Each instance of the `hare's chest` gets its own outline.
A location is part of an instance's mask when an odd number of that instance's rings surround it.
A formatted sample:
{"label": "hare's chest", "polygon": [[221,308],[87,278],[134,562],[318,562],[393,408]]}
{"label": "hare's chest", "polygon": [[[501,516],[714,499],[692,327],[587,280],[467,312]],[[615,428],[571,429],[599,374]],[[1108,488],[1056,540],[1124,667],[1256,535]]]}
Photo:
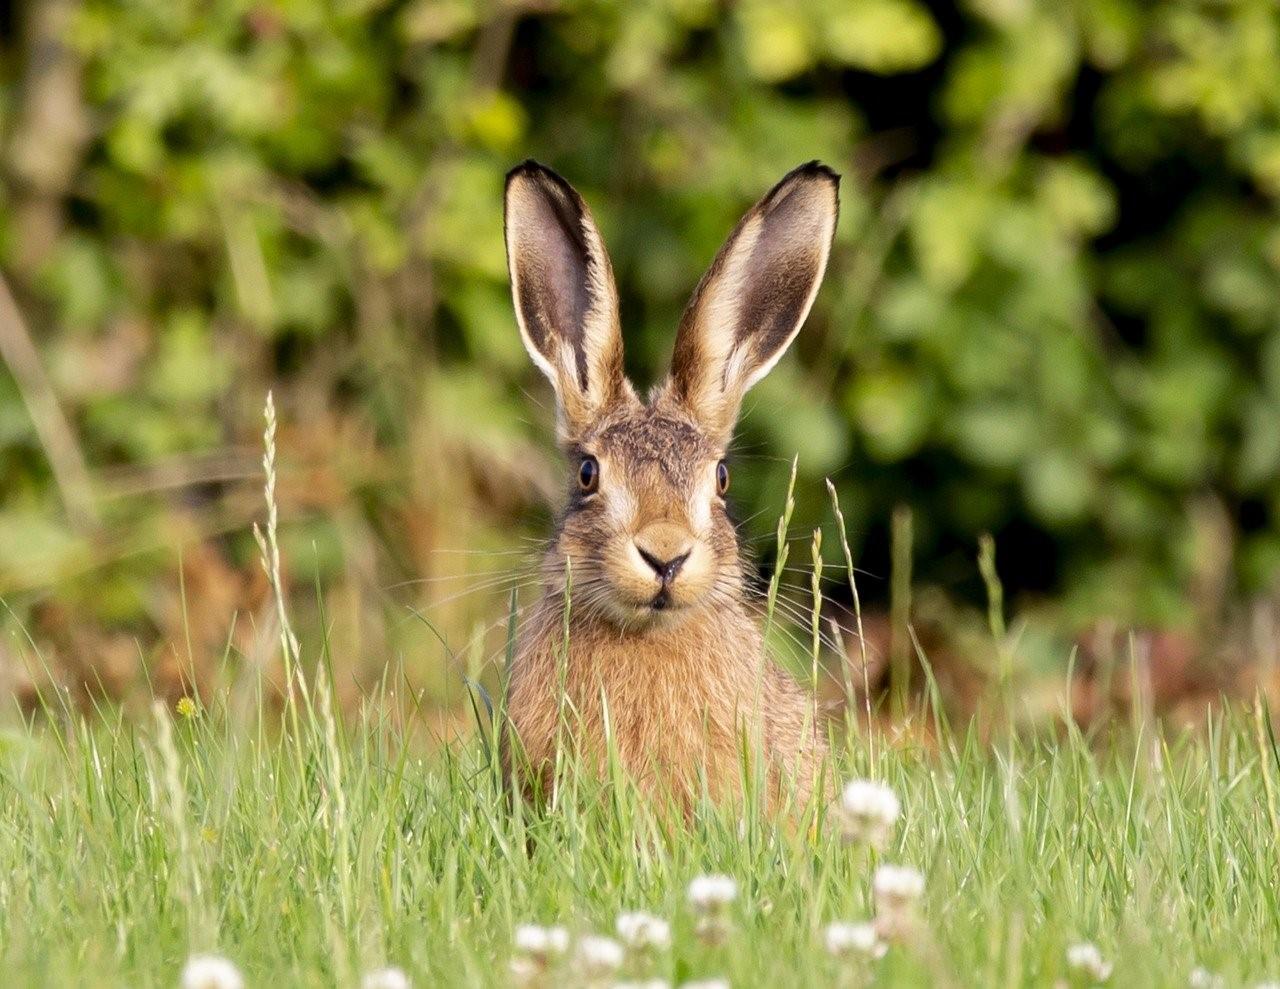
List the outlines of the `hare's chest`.
{"label": "hare's chest", "polygon": [[713,793],[733,790],[739,777],[743,735],[767,717],[768,698],[751,689],[759,680],[758,655],[753,642],[736,642],[748,648],[740,652],[726,648],[726,636],[712,642],[682,639],[663,644],[584,634],[570,638],[566,657],[563,635],[532,642],[518,659],[508,713],[532,764],[552,761],[557,744],[566,743],[602,769],[609,760],[617,759],[630,776],[646,788],[692,794],[706,785]]}
{"label": "hare's chest", "polygon": [[696,785],[700,777],[731,773],[735,777],[740,731],[752,720],[744,706],[732,668],[732,656],[698,654],[661,655],[640,651],[603,655],[596,653],[590,666],[584,666],[574,679],[572,693],[582,729],[590,734],[595,742],[609,745],[634,777],[643,779],[652,774],[688,785]]}

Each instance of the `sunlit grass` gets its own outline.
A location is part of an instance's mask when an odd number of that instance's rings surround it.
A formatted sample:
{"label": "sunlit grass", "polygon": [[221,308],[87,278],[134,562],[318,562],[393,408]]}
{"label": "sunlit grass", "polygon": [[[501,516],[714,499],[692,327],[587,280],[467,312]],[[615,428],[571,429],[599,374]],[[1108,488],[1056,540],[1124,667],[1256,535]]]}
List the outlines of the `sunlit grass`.
{"label": "sunlit grass", "polygon": [[[876,984],[1047,984],[1067,975],[1066,951],[1076,941],[1096,941],[1120,985],[1183,985],[1197,965],[1244,985],[1280,973],[1278,854],[1263,775],[1277,772],[1269,742],[1242,711],[1208,723],[1203,733],[1170,739],[1150,729],[1100,750],[1078,735],[1001,743],[994,751],[968,735],[925,748],[912,733],[877,746],[874,766],[857,739],[840,756],[843,775],[880,778],[900,796],[903,814],[881,853],[843,843],[836,827],[783,827],[705,806],[692,822],[651,816],[626,786],[598,785],[571,765],[554,815],[508,807],[479,743],[428,755],[426,740],[391,714],[402,701],[388,695],[349,725],[303,716],[297,738],[261,709],[235,716],[222,698],[206,698],[184,717],[164,710],[142,727],[114,716],[77,718],[53,704],[42,726],[11,730],[3,750],[0,825],[0,958],[8,984],[173,986],[189,955],[214,952],[236,961],[250,985],[358,985],[362,974],[393,964],[419,985],[498,985],[508,983],[514,930],[521,922],[565,925],[575,945],[591,932],[614,936],[618,914],[639,909],[671,923],[671,946],[630,956],[619,977],[727,978],[737,985],[830,984],[847,964],[824,950],[826,924],[872,918],[871,872],[882,861],[917,867],[927,879],[916,932],[865,969]],[[734,877],[738,885],[723,942],[698,936],[699,915],[685,895],[692,879],[710,872]],[[572,947],[554,977],[575,972]]]}

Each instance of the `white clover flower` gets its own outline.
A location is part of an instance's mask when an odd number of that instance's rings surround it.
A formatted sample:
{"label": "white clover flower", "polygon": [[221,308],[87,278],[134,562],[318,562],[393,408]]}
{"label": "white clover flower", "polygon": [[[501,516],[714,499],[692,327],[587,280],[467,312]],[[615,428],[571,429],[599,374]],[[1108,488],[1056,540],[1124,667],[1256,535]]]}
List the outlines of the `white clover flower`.
{"label": "white clover flower", "polygon": [[619,938],[630,949],[639,951],[648,950],[665,950],[671,945],[671,934],[670,925],[666,920],[644,912],[636,911],[619,914],[616,923],[616,930]]}
{"label": "white clover flower", "polygon": [[1090,942],[1080,942],[1068,947],[1066,953],[1067,966],[1071,971],[1089,978],[1096,982],[1104,982],[1109,979],[1113,966],[1104,959],[1098,946]]}
{"label": "white clover flower", "polygon": [[361,989],[410,989],[411,983],[405,972],[397,967],[390,966],[371,971],[365,974],[361,982]]}
{"label": "white clover flower", "polygon": [[848,841],[882,849],[888,841],[901,811],[900,801],[892,789],[881,783],[862,779],[849,782],[842,792],[836,815],[843,837]]}
{"label": "white clover flower", "polygon": [[1224,977],[1211,971],[1199,965],[1189,973],[1188,982],[1190,989],[1225,989],[1226,981]]}
{"label": "white clover flower", "polygon": [[244,981],[240,972],[232,962],[224,957],[213,955],[194,955],[189,958],[181,974],[181,989],[243,989]]}
{"label": "white clover flower", "polygon": [[887,864],[877,867],[873,877],[873,892],[878,911],[887,914],[898,914],[909,910],[922,896],[924,889],[924,876],[917,870],[910,867]]}
{"label": "white clover flower", "polygon": [[515,929],[513,941],[516,951],[544,962],[551,958],[561,956],[569,949],[569,935],[565,928],[556,926],[547,927],[531,924],[521,924]]}
{"label": "white clover flower", "polygon": [[833,922],[824,929],[824,942],[827,952],[834,957],[858,957],[873,960],[883,957],[887,950],[887,946],[881,938],[874,924],[870,923]]}
{"label": "white clover flower", "polygon": [[511,960],[509,968],[512,983],[517,986],[532,985],[539,981],[546,967],[528,955],[518,955]]}
{"label": "white clover flower", "polygon": [[586,935],[579,940],[576,954],[578,962],[584,973],[589,977],[599,978],[611,974],[621,967],[624,960],[624,952],[622,946],[611,938],[598,935]]}
{"label": "white clover flower", "polygon": [[723,875],[706,875],[695,878],[689,885],[687,893],[690,905],[696,910],[703,913],[714,913],[726,907],[736,898],[738,889],[736,881],[731,877]]}

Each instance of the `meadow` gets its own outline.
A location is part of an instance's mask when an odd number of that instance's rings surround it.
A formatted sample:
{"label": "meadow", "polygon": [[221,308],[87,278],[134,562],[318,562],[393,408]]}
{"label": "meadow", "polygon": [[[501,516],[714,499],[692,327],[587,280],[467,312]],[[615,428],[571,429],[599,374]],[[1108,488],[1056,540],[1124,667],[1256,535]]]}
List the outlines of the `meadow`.
{"label": "meadow", "polygon": [[[190,699],[139,724],[109,712],[86,719],[52,702],[43,725],[7,731],[0,758],[0,964],[8,985],[173,986],[189,955],[211,952],[233,959],[251,986],[356,986],[369,971],[394,964],[418,986],[508,985],[518,924],[561,925],[577,945],[594,932],[613,937],[618,914],[642,909],[671,923],[671,946],[627,956],[619,971],[589,978],[572,946],[537,985],[579,985],[654,978],[674,983],[721,977],[734,986],[851,985],[1011,986],[1095,983],[1067,966],[1067,950],[1079,941],[1096,942],[1116,986],[1256,985],[1280,973],[1275,744],[1263,721],[1240,709],[1210,717],[1199,731],[1176,735],[1142,724],[1101,744],[1070,728],[1060,737],[1010,737],[994,746],[943,726],[931,744],[909,723],[899,735],[851,736],[836,765],[842,776],[882,780],[899,796],[903,811],[882,851],[844,842],[826,813],[786,826],[721,808],[702,807],[691,822],[653,812],[621,781],[597,783],[566,763],[553,807],[509,809],[482,741],[441,749],[425,738],[394,678],[349,722],[330,706],[323,671],[283,725],[252,683],[242,693]],[[872,917],[872,872],[882,863],[910,865],[925,876],[917,918],[878,961],[831,956],[824,945],[826,924]],[[705,943],[686,893],[692,880],[706,874],[731,876],[738,886],[719,943]],[[1227,981],[1188,982],[1198,967]]]}
{"label": "meadow", "polygon": [[[438,738],[395,664],[352,710],[334,702],[334,659],[326,645],[310,656],[298,645],[282,593],[274,489],[274,419],[268,407],[266,524],[256,533],[277,606],[273,628],[285,661],[284,690],[246,666],[208,695],[196,688],[173,704],[157,699],[145,716],[119,708],[79,709],[69,691],[45,690],[33,715],[10,723],[0,746],[0,966],[7,984],[228,988],[227,974],[185,965],[208,956],[228,959],[249,986],[390,986],[516,985],[1082,985],[1171,986],[1260,985],[1280,972],[1280,819],[1277,815],[1280,758],[1265,702],[1207,709],[1203,724],[1179,731],[1141,713],[1084,734],[1062,696],[1058,721],[1019,730],[1013,691],[993,700],[1004,714],[953,726],[935,680],[898,718],[851,722],[827,767],[836,780],[869,780],[893,794],[866,802],[866,786],[770,820],[758,808],[758,781],[744,760],[745,808],[702,803],[689,818],[643,801],[621,773],[599,781],[566,756],[544,804],[534,807],[506,793],[493,751],[502,702],[468,681],[476,728],[464,742]],[[647,939],[624,919],[638,910],[659,930]],[[868,815],[875,832],[850,827],[851,813]]]}

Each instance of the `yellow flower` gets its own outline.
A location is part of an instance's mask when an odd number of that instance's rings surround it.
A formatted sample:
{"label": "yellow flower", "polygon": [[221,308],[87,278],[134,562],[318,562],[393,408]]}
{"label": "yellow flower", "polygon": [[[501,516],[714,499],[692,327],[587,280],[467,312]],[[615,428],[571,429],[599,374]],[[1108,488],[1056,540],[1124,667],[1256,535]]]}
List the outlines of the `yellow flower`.
{"label": "yellow flower", "polygon": [[198,711],[195,701],[190,696],[184,696],[177,702],[176,709],[178,714],[184,718],[189,720],[194,719]]}

